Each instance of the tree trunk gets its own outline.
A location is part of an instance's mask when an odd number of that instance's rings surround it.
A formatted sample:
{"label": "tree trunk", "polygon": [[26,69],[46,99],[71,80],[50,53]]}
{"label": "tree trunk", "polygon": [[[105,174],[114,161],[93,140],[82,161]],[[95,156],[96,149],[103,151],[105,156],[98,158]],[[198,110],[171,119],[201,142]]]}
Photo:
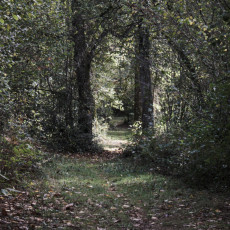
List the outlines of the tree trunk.
{"label": "tree trunk", "polygon": [[143,26],[144,25],[140,25],[139,28],[139,72],[141,85],[142,107],[142,126],[143,130],[151,128],[153,128],[154,123],[153,116],[153,97],[151,79],[150,63],[149,58],[150,49],[149,30],[148,28]]}
{"label": "tree trunk", "polygon": [[92,144],[92,127],[94,115],[94,102],[92,93],[91,89],[90,78],[90,71],[92,58],[89,51],[87,50],[87,46],[85,34],[85,23],[80,11],[79,2],[73,0],[72,3],[73,18],[72,22],[73,28],[74,55],[75,74],[77,79],[78,97],[78,122],[79,132],[84,139],[87,144]]}
{"label": "tree trunk", "polygon": [[142,104],[141,89],[141,85],[139,69],[139,37],[136,37],[136,43],[135,56],[135,62],[134,66],[135,70],[135,79],[134,100],[134,121],[141,121],[142,119]]}
{"label": "tree trunk", "polygon": [[92,126],[94,115],[94,103],[90,82],[90,64],[89,60],[85,60],[85,61],[81,66],[77,67],[76,72],[78,84],[78,122],[79,130],[81,134],[88,134],[92,137]]}

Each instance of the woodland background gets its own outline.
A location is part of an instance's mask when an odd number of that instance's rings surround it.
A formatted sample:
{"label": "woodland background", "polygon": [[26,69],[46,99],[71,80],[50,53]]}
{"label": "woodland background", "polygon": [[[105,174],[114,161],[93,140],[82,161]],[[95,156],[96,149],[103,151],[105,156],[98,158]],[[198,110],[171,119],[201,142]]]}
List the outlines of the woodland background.
{"label": "woodland background", "polygon": [[88,152],[92,154],[100,150],[97,143],[99,138],[111,124],[112,116],[125,116],[127,124],[132,125],[133,135],[132,142],[125,151],[125,155],[139,159],[151,161],[153,166],[162,173],[181,177],[198,186],[207,186],[211,183],[217,187],[229,185],[230,167],[230,84],[229,78],[230,38],[230,2],[226,0],[161,0],[120,0],[116,1],[106,0],[75,0],[1,0],[0,7],[0,171],[0,180],[5,182],[5,178],[19,178],[28,174],[39,156],[35,142],[63,152],[81,153]]}

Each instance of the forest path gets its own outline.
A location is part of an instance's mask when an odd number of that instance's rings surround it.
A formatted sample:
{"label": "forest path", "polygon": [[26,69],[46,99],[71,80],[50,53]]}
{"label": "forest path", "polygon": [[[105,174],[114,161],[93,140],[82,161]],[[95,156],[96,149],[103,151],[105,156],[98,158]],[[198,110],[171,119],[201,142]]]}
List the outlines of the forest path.
{"label": "forest path", "polygon": [[109,129],[101,140],[101,143],[104,149],[110,151],[115,152],[123,149],[129,142],[132,135],[131,129],[128,124],[125,124],[125,117],[114,117],[110,123],[111,124],[111,128]]}
{"label": "forest path", "polygon": [[145,230],[152,229],[158,230],[181,229],[229,229],[230,211],[230,198],[220,194],[214,194],[207,191],[198,191],[187,187],[179,181],[171,178],[154,173],[154,171],[148,163],[142,164],[121,157],[121,152],[105,151],[98,155],[65,155],[55,154],[46,159],[43,163],[42,168],[42,173],[37,178],[27,182],[24,193],[12,192],[12,195],[0,196],[0,209],[2,208],[0,216],[0,230],[14,229],[83,229],[108,230],[113,229],[136,230],[141,229]]}
{"label": "forest path", "polygon": [[27,230],[44,229],[114,230],[118,229],[129,230],[152,230],[205,229],[229,229],[230,223],[230,198],[219,194],[213,194],[206,191],[199,191],[187,187],[178,180],[155,173],[150,162],[137,162],[132,159],[122,157],[122,146],[128,144],[131,131],[120,123],[108,132],[104,144],[105,150],[98,154],[46,154],[40,169],[40,173],[36,178],[25,182],[23,192],[11,192],[11,195],[0,195],[0,230],[11,230],[23,229]]}

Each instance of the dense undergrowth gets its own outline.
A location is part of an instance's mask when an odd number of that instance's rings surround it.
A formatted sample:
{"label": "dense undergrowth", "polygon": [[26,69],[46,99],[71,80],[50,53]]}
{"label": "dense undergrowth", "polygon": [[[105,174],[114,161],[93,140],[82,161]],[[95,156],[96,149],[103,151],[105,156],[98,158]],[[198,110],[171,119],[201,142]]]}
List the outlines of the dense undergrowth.
{"label": "dense undergrowth", "polygon": [[229,131],[228,127],[224,127],[223,132],[219,129],[216,129],[215,126],[208,121],[197,121],[190,125],[186,132],[178,126],[173,128],[168,132],[157,134],[153,131],[143,132],[139,128],[138,124],[133,126],[134,128],[134,136],[132,144],[126,148],[126,155],[131,155],[138,159],[146,160],[150,160],[155,168],[160,172],[167,175],[172,175],[181,177],[190,184],[200,187],[214,186],[218,189],[226,189],[230,184],[230,157],[229,152],[230,148],[229,135]]}
{"label": "dense undergrowth", "polygon": [[41,159],[41,152],[34,146],[34,142],[30,140],[24,140],[20,139],[13,135],[11,136],[7,136],[3,138],[0,143],[1,146],[0,151],[0,188],[4,188],[8,186],[13,186],[19,183],[24,179],[26,179],[32,172],[32,174],[38,171],[38,164]]}

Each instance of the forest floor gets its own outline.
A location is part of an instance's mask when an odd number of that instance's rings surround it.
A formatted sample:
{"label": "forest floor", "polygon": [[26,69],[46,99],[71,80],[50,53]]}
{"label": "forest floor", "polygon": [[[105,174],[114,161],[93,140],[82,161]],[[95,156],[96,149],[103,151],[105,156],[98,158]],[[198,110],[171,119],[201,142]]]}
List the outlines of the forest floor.
{"label": "forest floor", "polygon": [[[109,132],[108,138],[115,141],[100,154],[91,155],[69,154],[62,155],[58,154],[47,155],[41,167],[41,173],[34,178],[23,182],[23,191],[8,191],[12,194],[0,195],[0,230],[11,229],[84,229],[107,230],[114,229],[141,229],[145,230],[152,229],[173,229],[230,229],[230,198],[225,194],[219,194],[204,190],[198,190],[187,187],[179,180],[154,173],[154,169],[147,163],[138,163],[128,158],[122,158],[122,144],[127,143],[128,131],[122,127]],[[117,150],[114,143],[118,144]]]}

